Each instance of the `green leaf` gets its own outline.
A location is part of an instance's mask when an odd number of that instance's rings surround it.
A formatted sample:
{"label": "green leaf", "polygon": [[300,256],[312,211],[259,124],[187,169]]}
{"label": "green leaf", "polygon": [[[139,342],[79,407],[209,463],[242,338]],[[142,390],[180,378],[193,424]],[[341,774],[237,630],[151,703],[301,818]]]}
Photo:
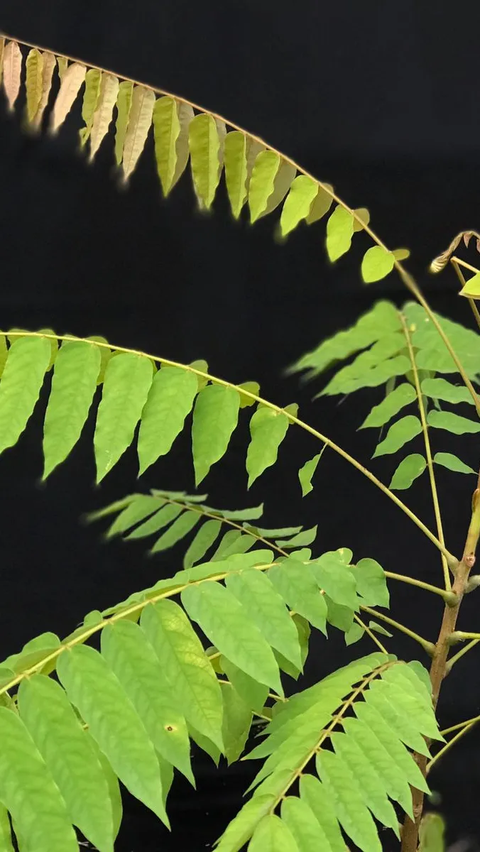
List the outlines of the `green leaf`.
{"label": "green leaf", "polygon": [[333,202],[333,199],[331,193],[333,193],[333,187],[328,184],[323,184],[323,186],[318,186],[317,194],[314,200],[309,213],[306,219],[307,224],[310,225],[323,217],[329,210]]}
{"label": "green leaf", "polygon": [[15,445],[26,426],[38,399],[46,371],[49,365],[51,354],[50,341],[44,338],[26,337],[17,339],[11,344],[0,384],[0,453],[6,449]]}
{"label": "green leaf", "polygon": [[393,252],[392,253],[396,260],[401,261],[408,259],[409,256],[410,258],[410,250],[405,248],[400,248],[393,250]]}
{"label": "green leaf", "polygon": [[459,295],[476,299],[480,297],[480,273],[477,273],[470,278],[465,284],[463,288],[460,290]]}
{"label": "green leaf", "polygon": [[185,555],[183,564],[184,569],[188,569],[200,561],[219,536],[222,528],[222,521],[211,519],[204,523],[191,543]]}
{"label": "green leaf", "polygon": [[293,537],[287,540],[276,540],[276,546],[286,549],[293,547],[301,547],[309,545],[315,541],[317,535],[318,525],[315,525],[314,527],[300,532]]}
{"label": "green leaf", "polygon": [[300,799],[293,796],[287,796],[282,802],[281,814],[284,821],[291,831],[301,852],[319,852],[319,850],[324,850],[324,852],[331,852],[332,846],[331,846],[327,835],[308,803],[304,799]]}
{"label": "green leaf", "polygon": [[63,343],[56,358],[51,391],[45,417],[43,448],[45,461],[43,479],[46,479],[56,466],[65,460],[79,439],[94,397],[101,364],[101,357],[99,348],[92,344],[73,341]]}
{"label": "green leaf", "polygon": [[266,211],[268,202],[274,191],[275,187],[275,182],[281,163],[281,159],[279,155],[270,150],[260,151],[255,160],[249,186],[249,197],[250,217],[252,225]]}
{"label": "green leaf", "polygon": [[362,638],[365,632],[364,628],[359,624],[355,622],[345,633],[345,642],[347,646],[354,644]]}
{"label": "green leaf", "polygon": [[263,503],[257,506],[239,510],[226,510],[218,511],[217,513],[226,519],[236,521],[248,521],[258,519],[263,515],[264,505]]}
{"label": "green leaf", "polygon": [[179,541],[185,537],[201,520],[201,514],[187,511],[177,518],[170,528],[157,540],[149,552],[152,554],[166,550],[174,546]]}
{"label": "green leaf", "polygon": [[474,403],[471,395],[467,388],[463,386],[457,386],[442,378],[427,378],[422,381],[421,386],[422,393],[431,398],[438,399],[455,404],[463,402],[473,405]]}
{"label": "green leaf", "polygon": [[221,560],[225,560],[234,554],[244,553],[255,546],[255,540],[252,536],[243,534],[239,531],[234,529],[229,531],[223,536],[217,549],[211,557],[211,561],[214,562]]}
{"label": "green leaf", "polygon": [[0,706],[0,738],[2,742],[0,753],[0,800],[11,814],[13,822],[22,838],[23,848],[28,848],[40,852],[78,852],[77,839],[66,810],[65,803],[42,758],[19,716],[10,710]]}
{"label": "green leaf", "polygon": [[226,185],[233,215],[235,219],[238,219],[247,197],[248,170],[247,155],[247,138],[244,133],[237,131],[232,131],[226,134],[224,154]]}
{"label": "green leaf", "polygon": [[276,412],[264,406],[259,406],[253,415],[250,422],[250,428],[251,440],[247,451],[246,468],[249,476],[248,483],[249,488],[258,477],[269,467],[275,464],[278,456],[278,449],[286,435],[289,425],[289,421],[285,414]]}
{"label": "green leaf", "polygon": [[220,687],[211,664],[185,613],[177,604],[170,600],[163,600],[147,607],[143,610],[140,623],[162,664],[164,674],[169,682],[179,706],[187,719],[199,732],[211,740],[223,752],[223,744],[221,731],[223,711]]}
{"label": "green leaf", "polygon": [[364,803],[360,787],[357,783],[353,774],[338,756],[332,752],[322,751],[317,756],[316,760],[317,770],[322,782],[333,799],[336,816],[346,833],[363,852],[382,852],[382,849],[375,824],[369,811]]}
{"label": "green leaf", "polygon": [[223,706],[224,710],[223,719],[222,733],[225,749],[225,755],[228,765],[236,761],[241,755],[244,749],[250,730],[252,719],[252,711],[244,702],[242,698],[236,692],[232,685],[225,682],[221,682],[221,687],[223,699]]}
{"label": "green leaf", "polygon": [[5,666],[13,669],[16,674],[20,674],[43,659],[47,657],[60,646],[60,641],[58,636],[52,633],[47,632],[27,642],[20,653],[11,655],[5,660]]}
{"label": "green leaf", "polygon": [[290,616],[282,598],[266,575],[254,568],[229,575],[226,580],[226,587],[237,599],[247,612],[271,647],[277,650],[298,668],[302,669],[302,663],[297,629]]}
{"label": "green leaf", "polygon": [[307,804],[317,819],[326,837],[325,852],[345,852],[345,844],[334,811],[334,804],[325,787],[313,775],[305,774],[300,777],[300,794],[301,800]]}
{"label": "green leaf", "polygon": [[94,438],[95,456],[97,471],[97,482],[98,484],[113,467],[133,441],[135,429],[140,419],[152,381],[153,371],[152,362],[144,356],[126,353],[117,355],[109,360],[106,370],[102,396],[98,411]]}
{"label": "green leaf", "polygon": [[[419,852],[445,852],[446,848],[445,843],[445,823],[440,814],[434,813],[428,813],[423,816],[420,824],[419,839],[420,841]],[[480,274],[474,277],[480,278]]]}
{"label": "green leaf", "polygon": [[14,852],[14,847],[13,847],[10,822],[6,808],[0,803],[0,852]]}
{"label": "green leaf", "polygon": [[298,226],[300,221],[307,218],[318,193],[318,185],[310,178],[304,175],[299,175],[293,181],[290,190],[283,207],[280,222],[281,233],[284,237]]}
{"label": "green leaf", "polygon": [[422,725],[422,709],[420,709],[420,726],[419,721],[418,702],[415,697],[407,693],[395,683],[379,680],[371,683],[368,691],[365,696],[368,703],[376,709],[397,737],[409,747],[430,758],[430,753],[424,738],[420,732]]}
{"label": "green leaf", "polygon": [[395,471],[389,487],[397,490],[408,489],[417,478],[422,474],[426,467],[426,461],[422,454],[409,454],[399,465]]}
{"label": "green leaf", "polygon": [[235,389],[218,385],[208,385],[198,395],[194,409],[192,431],[192,444],[195,473],[195,481],[197,486],[207,475],[212,465],[222,458],[226,451],[232,434],[237,425],[240,402],[239,394]]}
{"label": "green leaf", "polygon": [[258,396],[260,392],[260,386],[258,382],[254,381],[248,381],[237,385],[237,387],[240,393],[240,408],[244,408],[253,406],[256,402],[256,400],[248,396],[244,393],[242,393],[242,390],[247,392],[252,393]]}
{"label": "green leaf", "polygon": [[392,639],[392,634],[380,624],[375,621],[370,620],[368,624],[369,627],[372,631],[388,637]]}
{"label": "green leaf", "polygon": [[125,139],[131,111],[133,91],[133,81],[122,81],[119,87],[119,91],[117,101],[117,112],[115,142],[115,155],[117,166],[120,166],[122,162]]}
{"label": "green leaf", "polygon": [[349,568],[355,579],[357,592],[363,599],[362,603],[369,606],[380,606],[388,608],[390,602],[385,573],[382,567],[376,560],[369,558],[362,558],[356,565]]}
{"label": "green leaf", "polygon": [[361,270],[362,277],[365,283],[371,283],[382,279],[390,273],[394,266],[395,258],[393,254],[380,246],[372,246],[365,254],[362,261]]}
{"label": "green leaf", "polygon": [[293,536],[302,531],[303,527],[301,526],[289,527],[278,528],[272,529],[267,529],[256,527],[245,527],[248,529],[252,529],[253,532],[260,535],[264,538],[271,539],[275,539],[281,536]]}
{"label": "green leaf", "polygon": [[267,699],[269,690],[267,685],[260,683],[249,675],[244,672],[224,656],[220,656],[220,664],[228,679],[232,684],[235,690],[249,708],[259,713],[261,713]]}
{"label": "green leaf", "polygon": [[302,497],[303,497],[310,493],[313,489],[311,482],[313,476],[315,472],[321,457],[327,445],[325,444],[321,452],[308,461],[299,469],[298,474],[299,479],[302,491]]}
{"label": "green leaf", "polygon": [[433,462],[455,472],[466,473],[477,473],[474,469],[463,462],[456,456],[449,453],[439,452],[434,455]]}
{"label": "green leaf", "polygon": [[93,120],[99,97],[102,77],[102,71],[92,68],[87,71],[85,78],[85,86],[82,109],[82,116],[84,123],[84,127],[79,130],[81,148],[85,146],[90,136],[93,124]]}
{"label": "green leaf", "polygon": [[354,609],[335,603],[326,593],[324,596],[327,607],[327,622],[343,632],[348,633],[352,629],[354,620]]}
{"label": "green leaf", "polygon": [[146,634],[137,624],[124,620],[104,629],[101,636],[101,653],[117,677],[141,718],[150,739],[162,757],[176,767],[194,784],[190,760],[190,747],[187,726],[183,714],[169,683],[164,674],[162,664],[147,638]]}
{"label": "green leaf", "polygon": [[373,456],[374,458],[382,455],[394,453],[419,434],[422,430],[421,423],[418,417],[412,415],[408,415],[396,422],[390,427],[384,440],[378,444]]}
{"label": "green leaf", "polygon": [[213,116],[206,113],[202,113],[195,116],[189,124],[189,142],[191,158],[191,165],[194,184],[197,194],[207,209],[211,207],[220,178],[221,168],[220,154],[221,150],[220,130],[224,136],[224,125],[222,129]]}
{"label": "green leaf", "polygon": [[354,219],[350,212],[338,205],[328,219],[326,231],[327,235],[326,240],[326,246],[329,259],[333,263],[349,250],[354,232]]}
{"label": "green leaf", "polygon": [[[248,847],[248,852],[299,852],[299,848],[291,831],[287,823],[274,814],[268,814],[262,818],[257,826]],[[307,847],[300,846],[301,849],[307,851]]]}
{"label": "green leaf", "polygon": [[384,425],[405,406],[416,400],[416,393],[414,387],[408,383],[402,383],[389,393],[381,403],[373,407],[360,428],[376,427],[380,427]]}
{"label": "green leaf", "polygon": [[164,501],[156,497],[149,495],[135,495],[130,501],[128,505],[121,511],[108,531],[106,535],[108,539],[125,532],[131,529],[139,523],[160,510],[162,508]]}
{"label": "green leaf", "polygon": [[335,603],[354,609],[357,607],[356,580],[354,576],[344,565],[340,556],[335,550],[324,554],[312,562],[308,566],[321,590],[322,588]]}
{"label": "green leaf", "polygon": [[272,649],[264,638],[254,621],[230,591],[218,583],[211,582],[200,585],[193,585],[183,590],[181,596],[182,602],[191,619],[197,622],[205,634],[218,650],[236,665],[256,680],[274,688],[279,694],[283,694],[278,668]]}
{"label": "green leaf", "polygon": [[434,428],[439,428],[457,435],[480,432],[480,422],[471,420],[453,413],[444,411],[437,411],[433,410],[428,413],[427,418],[428,425]]}
{"label": "green leaf", "polygon": [[64,800],[71,820],[92,844],[102,851],[113,850],[114,835],[113,830],[113,816],[108,787],[101,766],[79,721],[63,689],[50,678],[40,675],[35,675],[21,683],[18,694],[18,706],[21,717],[45,762]]}
{"label": "green leaf", "polygon": [[216,852],[239,852],[250,839],[256,828],[264,816],[266,816],[275,803],[275,795],[271,794],[267,794],[262,796],[254,796],[245,804],[239,812],[229,824],[220,839],[219,844],[216,848]]}
{"label": "green leaf", "polygon": [[269,569],[269,578],[283,599],[291,609],[297,612],[305,618],[314,626],[326,635],[326,624],[327,606],[323,596],[319,593],[317,584],[309,566],[297,561],[291,557],[281,564]]}
{"label": "green leaf", "polygon": [[167,196],[183,172],[188,160],[188,126],[194,115],[192,108],[167,96],[157,99],[154,108],[153,118],[155,141],[155,151],[157,167],[164,195]]}
{"label": "green leaf", "polygon": [[140,475],[161,456],[169,452],[175,439],[182,430],[184,426],[185,419],[192,409],[193,403],[198,390],[198,382],[194,373],[177,367],[163,366],[155,374],[142,415],[138,441],[138,452],[140,467]]}
{"label": "green leaf", "polygon": [[169,822],[164,808],[160,772],[154,747],[137,712],[116,677],[100,654],[88,645],[77,645],[66,653],[60,655],[57,662],[57,674],[69,697],[89,727],[89,732],[109,761],[116,774],[131,793],[148,807],[168,826]]}

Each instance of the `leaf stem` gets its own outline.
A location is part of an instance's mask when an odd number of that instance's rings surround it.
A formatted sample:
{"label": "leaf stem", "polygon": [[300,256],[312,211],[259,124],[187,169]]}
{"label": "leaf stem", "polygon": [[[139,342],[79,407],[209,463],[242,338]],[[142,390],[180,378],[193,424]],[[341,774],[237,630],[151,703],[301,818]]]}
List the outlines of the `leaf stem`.
{"label": "leaf stem", "polygon": [[467,653],[475,647],[480,641],[480,636],[478,639],[474,639],[454,655],[447,660],[447,673],[450,672],[451,668]]}
{"label": "leaf stem", "polygon": [[158,363],[187,370],[202,378],[224,387],[232,388],[261,405],[285,416],[291,422],[303,429],[328,446],[360,472],[375,485],[394,503],[403,511],[424,534],[445,556],[449,564],[456,565],[457,561],[430,529],[417,517],[414,512],[368,469],[335,442],[285,409],[243,388],[239,389],[235,384],[219,378],[188,365],[158,356],[154,356],[132,348],[115,346],[110,344],[77,337],[39,332],[4,332],[0,331],[0,335],[5,335],[9,337],[38,337],[60,341],[79,341],[118,352],[132,354],[147,358]]}
{"label": "leaf stem", "polygon": [[460,739],[467,733],[475,725],[477,720],[473,720],[470,724],[465,725],[455,736],[444,745],[426,765],[426,773],[428,774],[436,762]]}
{"label": "leaf stem", "polygon": [[367,634],[378,647],[382,652],[388,655],[388,651],[387,650],[382,643],[370,628],[370,627],[366,625],[362,619],[356,614],[355,614],[354,618],[357,623],[362,627]]}
{"label": "leaf stem", "polygon": [[445,729],[440,731],[440,735],[444,736],[466,726],[476,723],[480,721],[480,715],[456,724]]}
{"label": "leaf stem", "polygon": [[398,574],[393,572],[385,571],[385,576],[390,579],[392,579],[418,587],[442,597],[447,604],[454,605],[456,602],[456,595],[450,591],[447,590],[409,576]]}
{"label": "leaf stem", "polygon": [[435,648],[434,644],[402,624],[387,616],[367,606],[362,605],[361,610],[368,613],[372,616],[381,620],[407,635],[423,647],[426,652],[431,656]]}
{"label": "leaf stem", "polygon": [[[433,505],[438,537],[442,544],[445,545],[442,520],[435,475],[425,408],[413,347],[410,334],[405,317],[402,313],[399,313],[403,331],[406,341],[413,374],[422,430]],[[444,578],[445,589],[450,592],[451,586],[449,567],[445,555],[441,552],[441,556]]]}

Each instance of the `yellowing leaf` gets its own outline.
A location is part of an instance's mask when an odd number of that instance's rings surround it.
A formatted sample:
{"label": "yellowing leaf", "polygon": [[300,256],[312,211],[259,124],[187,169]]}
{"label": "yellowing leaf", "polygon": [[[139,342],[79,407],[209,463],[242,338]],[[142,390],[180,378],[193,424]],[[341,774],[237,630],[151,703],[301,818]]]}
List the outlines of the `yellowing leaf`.
{"label": "yellowing leaf", "polygon": [[90,139],[90,162],[93,160],[101,144],[107,133],[111,123],[113,115],[113,110],[117,100],[119,89],[119,81],[117,77],[105,72],[102,76],[99,96],[95,111],[93,118]]}
{"label": "yellowing leaf", "polygon": [[282,212],[280,222],[281,234],[285,236],[298,226],[300,221],[309,215],[312,205],[318,194],[318,185],[310,178],[304,175],[300,175],[293,180],[288,196],[285,201]]}
{"label": "yellowing leaf", "polygon": [[85,66],[78,63],[72,63],[64,72],[58,94],[54,104],[50,119],[50,130],[54,134],[64,122],[74,103],[85,80],[87,70]]}
{"label": "yellowing leaf", "polygon": [[43,53],[42,70],[42,87],[41,96],[38,105],[37,111],[32,122],[35,127],[39,128],[42,122],[44,112],[48,102],[51,90],[53,74],[57,63],[57,58],[51,53],[45,52]]}
{"label": "yellowing leaf", "polygon": [[[242,389],[250,393],[252,393],[258,396],[260,392],[260,386],[258,382],[252,381],[248,382],[248,381],[237,386],[239,390]],[[240,408],[250,407],[256,403],[256,400],[244,394],[240,393]]]}
{"label": "yellowing leaf", "polygon": [[21,82],[21,76],[23,57],[19,46],[16,42],[12,41],[7,43],[4,49],[3,64],[3,83],[10,111],[13,111],[15,103],[19,95]]}
{"label": "yellowing leaf", "polygon": [[55,58],[57,58],[58,68],[58,72],[60,81],[62,81],[66,71],[69,66],[69,60],[65,57],[59,56]]}
{"label": "yellowing leaf", "polygon": [[327,224],[327,229],[326,246],[328,255],[331,262],[338,260],[344,254],[349,250],[352,241],[354,220],[350,212],[339,205],[335,209],[329,218]]}
{"label": "yellowing leaf", "polygon": [[82,109],[82,117],[85,125],[79,132],[81,146],[84,147],[88,140],[92,129],[94,115],[100,94],[102,75],[98,69],[92,68],[87,71],[85,81],[85,88]]}
{"label": "yellowing leaf", "polygon": [[322,186],[319,186],[316,197],[312,205],[309,213],[306,219],[308,225],[309,225],[322,218],[329,210],[333,202],[333,199],[329,191],[333,193],[333,187],[327,183]]}
{"label": "yellowing leaf", "polygon": [[362,261],[361,270],[362,277],[365,283],[371,283],[379,280],[387,276],[393,268],[395,259],[392,253],[379,246],[374,246],[367,250]]}
{"label": "yellowing leaf", "polygon": [[254,164],[249,187],[249,197],[250,217],[252,224],[265,212],[269,198],[273,193],[275,186],[275,179],[279,170],[281,159],[278,154],[270,150],[266,150],[259,153]]}
{"label": "yellowing leaf", "polygon": [[285,160],[281,159],[280,165],[274,181],[274,189],[267,202],[266,207],[261,216],[267,215],[273,211],[282,202],[289,190],[296,174],[296,168],[292,164]]}
{"label": "yellowing leaf", "polygon": [[355,208],[354,212],[358,218],[354,218],[354,223],[353,227],[355,233],[363,230],[364,226],[368,225],[370,220],[370,211],[366,208]]}
{"label": "yellowing leaf", "polygon": [[131,110],[133,90],[133,81],[122,81],[119,86],[119,91],[117,99],[117,114],[116,125],[115,148],[115,157],[117,165],[120,166],[122,162],[125,139]]}
{"label": "yellowing leaf", "polygon": [[202,205],[207,209],[211,207],[220,178],[221,166],[221,155],[224,131],[217,121],[211,115],[204,113],[194,117],[189,126],[189,141],[192,173],[195,190]]}
{"label": "yellowing leaf", "polygon": [[409,249],[405,248],[401,248],[397,249],[395,249],[392,253],[396,260],[401,261],[408,259],[410,255],[410,253]]}
{"label": "yellowing leaf", "polygon": [[477,273],[468,280],[463,288],[460,292],[459,295],[475,299],[480,299],[480,272]]}
{"label": "yellowing leaf", "polygon": [[232,131],[226,134],[224,152],[226,185],[234,218],[238,219],[247,197],[247,180],[248,176],[247,165],[247,138],[244,133],[237,131]]}
{"label": "yellowing leaf", "polygon": [[42,97],[43,81],[43,56],[37,49],[32,49],[29,53],[26,62],[26,87],[27,109],[27,116],[29,123],[32,123],[37,112]]}
{"label": "yellowing leaf", "polygon": [[194,116],[193,110],[190,106],[165,95],[155,102],[153,117],[155,140],[155,152],[158,172],[164,195],[167,196],[185,169],[189,157],[188,136],[189,125]]}
{"label": "yellowing leaf", "polygon": [[424,457],[419,454],[412,454],[403,459],[397,468],[390,483],[390,489],[400,490],[407,489],[413,484],[411,483],[422,474],[426,467],[426,462]]}
{"label": "yellowing leaf", "polygon": [[134,170],[145,145],[152,122],[155,99],[155,93],[150,89],[140,86],[135,86],[133,90],[130,115],[124,143],[122,164],[123,172],[123,180],[125,184]]}

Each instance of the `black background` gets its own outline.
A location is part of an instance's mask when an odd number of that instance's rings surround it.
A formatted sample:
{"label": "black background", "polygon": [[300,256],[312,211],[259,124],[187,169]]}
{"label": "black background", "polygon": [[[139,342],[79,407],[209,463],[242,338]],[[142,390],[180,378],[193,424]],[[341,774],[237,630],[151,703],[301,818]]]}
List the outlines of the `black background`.
{"label": "black background", "polygon": [[[478,100],[478,13],[453,18],[452,4],[319,2],[220,2],[83,0],[82,4],[1,1],[0,28],[9,34],[188,97],[260,135],[322,179],[329,181],[349,204],[370,207],[373,225],[390,247],[409,246],[413,255],[408,263],[438,311],[471,325],[467,303],[456,297],[456,282],[450,270],[433,279],[426,272],[429,263],[460,229],[478,226],[478,192],[480,185],[480,106]],[[233,222],[222,191],[209,217],[197,213],[189,179],[185,176],[167,203],[161,198],[150,142],[127,191],[120,191],[112,169],[111,147],[106,145],[91,169],[75,151],[77,123],[69,120],[56,140],[22,135],[19,116],[8,117],[3,99],[0,108],[0,266],[2,327],[49,328],[78,335],[103,334],[112,342],[183,361],[206,357],[212,373],[236,381],[258,379],[264,396],[280,404],[300,401],[302,416],[358,456],[388,482],[396,460],[369,462],[375,438],[356,429],[379,395],[363,393],[343,402],[309,402],[310,390],[281,375],[283,368],[321,339],[350,324],[381,295],[401,304],[407,296],[394,276],[367,289],[359,281],[358,264],[363,242],[332,269],[325,260],[322,227],[300,228],[282,246],[275,241],[273,216],[253,227]],[[101,542],[101,529],[80,524],[80,515],[134,490],[194,488],[188,442],[180,440],[169,458],[152,467],[137,485],[134,450],[129,452],[100,488],[95,488],[91,443],[86,438],[45,486],[41,486],[41,409],[16,447],[0,459],[2,576],[0,646],[3,658],[46,629],[66,635],[91,608],[102,608],[178,569],[181,550],[156,561],[145,559],[141,547]],[[303,434],[289,435],[278,466],[246,493],[243,469],[246,433],[241,427],[229,453],[206,480],[211,505],[228,507],[266,503],[265,525],[319,524],[318,549],[350,546],[356,555],[376,557],[387,569],[441,582],[440,563],[434,548],[375,488],[331,453],[324,454],[314,494],[300,500],[295,470],[319,448]],[[171,837],[144,808],[126,798],[126,817],[118,844],[120,852],[208,848],[238,809],[253,770],[247,763],[216,771],[207,757],[196,756],[197,793],[177,779],[170,797]],[[431,773],[432,788],[439,793],[452,840],[467,836],[480,841],[480,817],[474,800],[480,777],[480,740],[473,732]],[[440,705],[443,727],[480,713],[479,658],[472,652],[446,681]],[[439,480],[448,546],[458,554],[462,549],[474,480],[440,470]],[[441,615],[439,605],[404,585],[393,587],[392,612],[432,639]],[[308,683],[371,648],[367,638],[347,652],[340,635],[313,643],[307,671]],[[427,477],[406,494],[411,507],[432,524]],[[442,434],[442,449],[451,449],[474,466],[479,462],[475,438],[459,438],[450,446]],[[476,594],[465,600],[461,628],[478,631]],[[392,641],[391,650],[426,661],[411,641]]]}

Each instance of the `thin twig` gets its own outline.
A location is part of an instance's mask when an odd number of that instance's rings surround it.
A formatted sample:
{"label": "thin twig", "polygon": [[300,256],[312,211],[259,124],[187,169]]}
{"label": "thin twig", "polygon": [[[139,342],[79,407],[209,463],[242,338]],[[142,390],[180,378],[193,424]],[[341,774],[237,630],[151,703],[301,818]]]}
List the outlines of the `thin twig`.
{"label": "thin twig", "polygon": [[407,635],[423,647],[426,652],[430,655],[434,652],[434,644],[401,623],[396,621],[390,617],[383,614],[367,606],[362,605],[361,610],[368,613],[372,616],[381,620]]}
{"label": "thin twig", "polygon": [[476,722],[472,722],[471,724],[467,725],[461,730],[450,740],[440,750],[427,764],[426,769],[427,775],[431,769],[438,760],[443,757],[446,752],[476,724]]}
{"label": "thin twig", "polygon": [[474,639],[454,655],[448,659],[447,664],[447,671],[449,672],[454,665],[467,653],[475,647],[480,641],[480,636],[478,639]]}

